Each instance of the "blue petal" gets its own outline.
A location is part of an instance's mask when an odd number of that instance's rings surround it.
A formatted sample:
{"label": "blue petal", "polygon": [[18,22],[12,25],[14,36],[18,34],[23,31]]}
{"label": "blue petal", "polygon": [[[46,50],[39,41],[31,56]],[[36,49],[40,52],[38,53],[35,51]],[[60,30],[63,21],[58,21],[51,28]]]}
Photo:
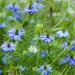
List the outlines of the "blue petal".
{"label": "blue petal", "polygon": [[75,66],[75,59],[71,59],[71,61],[69,63],[74,66]]}
{"label": "blue petal", "polygon": [[60,65],[62,65],[68,62],[66,59],[64,59],[60,61],[59,64]]}

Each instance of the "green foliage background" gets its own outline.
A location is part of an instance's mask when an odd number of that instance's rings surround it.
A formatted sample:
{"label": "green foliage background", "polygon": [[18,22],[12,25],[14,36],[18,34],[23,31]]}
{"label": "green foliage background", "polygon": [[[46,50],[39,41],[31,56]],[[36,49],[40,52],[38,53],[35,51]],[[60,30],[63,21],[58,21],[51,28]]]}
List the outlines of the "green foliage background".
{"label": "green foliage background", "polygon": [[[2,68],[4,73],[3,75],[39,75],[38,71],[37,73],[37,68],[42,65],[44,64],[48,64],[52,66],[53,68],[53,73],[52,71],[51,75],[75,75],[75,67],[71,66],[68,64],[67,64],[60,66],[59,67],[58,62],[66,56],[66,55],[71,51],[67,50],[62,53],[63,49],[61,49],[61,44],[65,41],[67,41],[72,42],[70,41],[75,40],[75,16],[72,12],[71,14],[72,10],[74,11],[75,11],[75,2],[72,0],[46,0],[42,3],[47,7],[39,13],[35,15],[24,14],[24,19],[23,23],[20,23],[16,21],[11,21],[11,22],[7,19],[9,15],[13,15],[12,14],[8,9],[7,11],[7,5],[10,3],[15,3],[19,5],[20,5],[22,11],[32,0],[25,0],[24,2],[20,2],[20,0],[0,0],[0,23],[5,23],[7,26],[7,28],[3,30],[0,29],[0,45],[1,45],[3,41],[10,41],[6,32],[7,30],[13,28],[11,27],[15,27],[19,29],[22,27],[24,27],[26,34],[24,38],[21,42],[16,42],[17,46],[17,48],[16,52],[12,53],[7,53],[7,55],[10,55],[16,57],[14,58],[18,58],[19,61],[15,61],[15,59],[11,60],[9,60],[9,64],[7,65],[3,65],[1,61],[2,58],[5,53],[1,52],[0,53],[0,68]],[[53,35],[55,37],[55,41],[52,43],[48,45],[47,45],[41,41],[35,40],[34,40],[36,36],[37,39],[39,35],[45,33],[51,35]],[[65,30],[69,32],[70,33],[70,37],[68,38],[64,38],[60,39],[56,37],[56,32],[59,30]],[[35,54],[32,54],[32,56],[29,56],[29,48],[32,43],[33,42],[37,42],[37,46],[39,50],[39,52]],[[48,55],[45,59],[42,59],[40,56],[40,52],[43,50],[48,50],[49,54]],[[20,73],[19,68],[20,65],[27,66],[29,70],[25,73]],[[38,27],[37,24],[42,24],[43,26]],[[74,55],[72,56],[75,56],[75,52],[70,52]],[[72,9],[70,12],[69,9],[70,8]],[[35,3],[35,0],[34,1]]]}

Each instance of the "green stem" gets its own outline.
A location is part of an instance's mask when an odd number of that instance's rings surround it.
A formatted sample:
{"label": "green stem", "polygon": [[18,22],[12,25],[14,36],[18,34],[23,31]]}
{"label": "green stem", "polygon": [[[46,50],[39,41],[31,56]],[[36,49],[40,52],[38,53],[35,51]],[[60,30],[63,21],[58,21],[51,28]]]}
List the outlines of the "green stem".
{"label": "green stem", "polygon": [[64,50],[55,58],[51,64],[51,65],[61,56],[64,52],[69,50],[69,49],[72,44],[65,49],[67,50]]}
{"label": "green stem", "polygon": [[64,75],[68,75],[67,74],[71,67],[71,64],[67,70]]}
{"label": "green stem", "polygon": [[52,30],[56,28],[63,20],[66,14],[67,14],[67,10],[70,5],[70,0],[68,2],[68,7],[67,5],[66,12],[64,14],[62,19],[52,28],[50,29]]}

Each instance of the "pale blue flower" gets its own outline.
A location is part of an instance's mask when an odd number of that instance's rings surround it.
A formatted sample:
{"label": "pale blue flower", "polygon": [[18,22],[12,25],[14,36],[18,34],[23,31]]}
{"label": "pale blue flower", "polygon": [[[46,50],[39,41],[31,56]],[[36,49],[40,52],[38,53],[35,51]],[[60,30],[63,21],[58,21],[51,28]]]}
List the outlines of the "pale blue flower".
{"label": "pale blue flower", "polygon": [[75,49],[75,43],[71,45],[73,46],[70,48],[70,50],[74,51]]}
{"label": "pale blue flower", "polygon": [[28,7],[27,9],[26,7],[24,11],[27,13],[31,14],[35,14],[39,12],[40,10],[44,9],[44,5],[39,3],[33,3],[30,8]]}
{"label": "pale blue flower", "polygon": [[10,62],[13,58],[11,55],[7,55],[7,54],[3,56],[2,59],[2,63],[5,65],[9,64]]}
{"label": "pale blue flower", "polygon": [[16,28],[12,28],[12,29],[8,31],[8,34],[11,40],[20,41],[21,41],[24,36],[25,32],[25,30],[23,29],[16,30]]}
{"label": "pale blue flower", "polygon": [[41,40],[47,43],[50,43],[54,41],[54,37],[50,36],[42,35],[40,36],[40,40]]}
{"label": "pale blue flower", "polygon": [[62,47],[63,49],[67,49],[69,45],[69,43],[68,42],[64,42],[63,44],[62,42]]}
{"label": "pale blue flower", "polygon": [[22,22],[23,22],[23,15],[20,11],[18,12],[14,12],[13,15],[17,21]]}
{"label": "pale blue flower", "polygon": [[45,51],[45,50],[41,52],[41,57],[44,58],[47,56],[48,56],[48,51]]}
{"label": "pale blue flower", "polygon": [[68,63],[73,66],[75,66],[75,58],[74,58],[69,55],[67,56],[62,60],[59,62],[59,65],[64,65],[62,64]]}
{"label": "pale blue flower", "polygon": [[5,24],[0,24],[0,29],[7,27],[5,25]]}
{"label": "pale blue flower", "polygon": [[27,72],[28,70],[29,69],[25,66],[20,66],[20,70],[23,74],[23,72]]}
{"label": "pale blue flower", "polygon": [[12,43],[10,43],[4,42],[1,46],[3,52],[14,52],[16,49],[16,45]]}
{"label": "pale blue flower", "polygon": [[23,14],[20,9],[20,7],[16,4],[9,4],[8,7],[9,10],[12,11],[13,15],[17,21],[22,22],[23,22]]}
{"label": "pale blue flower", "polygon": [[39,11],[45,8],[45,6],[43,4],[39,3],[33,3],[32,6],[32,8],[37,9]]}
{"label": "pale blue flower", "polygon": [[50,75],[52,71],[52,67],[51,67],[48,65],[43,65],[39,68],[39,72],[43,75]]}
{"label": "pale blue flower", "polygon": [[58,31],[57,34],[57,36],[61,38],[64,37],[68,37],[69,35],[70,34],[66,31],[62,32],[64,31]]}
{"label": "pale blue flower", "polygon": [[25,13],[34,14],[38,13],[38,10],[33,8],[27,8],[23,11],[25,11]]}
{"label": "pale blue flower", "polygon": [[9,4],[7,8],[11,11],[14,12],[21,10],[20,9],[20,7],[16,4]]}
{"label": "pale blue flower", "polygon": [[[63,50],[64,49],[67,49],[69,45],[69,43],[68,42],[64,42],[62,45]],[[71,46],[70,50],[73,51],[75,50],[75,44],[74,42]]]}

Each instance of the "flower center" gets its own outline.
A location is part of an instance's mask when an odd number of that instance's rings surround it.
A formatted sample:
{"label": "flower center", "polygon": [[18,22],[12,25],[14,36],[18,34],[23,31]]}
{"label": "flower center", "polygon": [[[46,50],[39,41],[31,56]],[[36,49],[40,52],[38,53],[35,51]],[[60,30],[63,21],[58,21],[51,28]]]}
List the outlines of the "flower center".
{"label": "flower center", "polygon": [[10,47],[10,44],[8,44],[8,47]]}
{"label": "flower center", "polygon": [[45,71],[47,68],[45,64],[44,67]]}
{"label": "flower center", "polygon": [[15,34],[18,35],[18,30],[16,30]]}

